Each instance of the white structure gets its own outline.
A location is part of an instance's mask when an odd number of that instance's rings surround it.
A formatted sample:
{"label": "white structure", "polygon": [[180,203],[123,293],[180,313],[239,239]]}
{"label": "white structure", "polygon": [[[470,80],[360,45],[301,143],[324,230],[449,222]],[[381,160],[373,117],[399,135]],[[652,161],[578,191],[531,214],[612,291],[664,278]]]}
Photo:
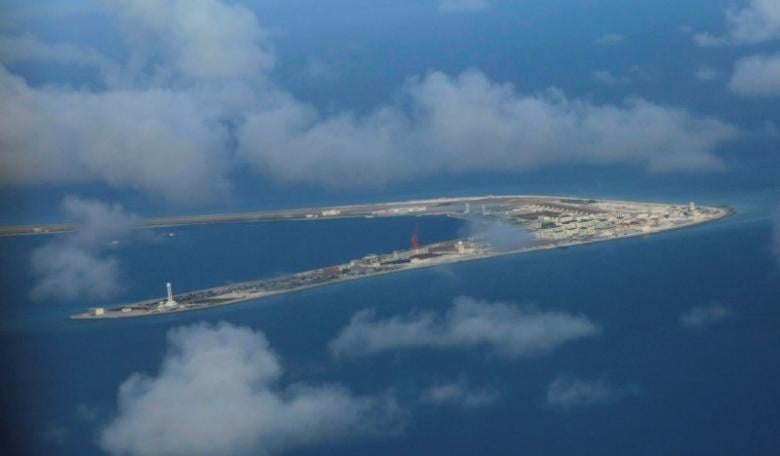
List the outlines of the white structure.
{"label": "white structure", "polygon": [[89,310],[90,315],[95,316],[101,316],[105,314],[105,309],[102,307],[97,307]]}
{"label": "white structure", "polygon": [[166,283],[167,296],[167,300],[166,300],[164,305],[168,307],[176,306],[177,304],[173,297],[172,288],[172,284],[169,282]]}
{"label": "white structure", "polygon": [[464,214],[470,214],[470,210],[471,210],[469,201],[468,203],[467,201],[465,204],[465,207]]}
{"label": "white structure", "polygon": [[689,212],[693,214],[694,213],[696,212],[696,207],[695,203],[691,201],[688,206]]}
{"label": "white structure", "polygon": [[456,245],[457,245],[457,250],[459,254],[464,254],[465,252],[465,246],[462,240],[459,240]]}
{"label": "white structure", "polygon": [[483,204],[481,205],[482,215],[485,216],[487,215],[487,209],[485,204]]}

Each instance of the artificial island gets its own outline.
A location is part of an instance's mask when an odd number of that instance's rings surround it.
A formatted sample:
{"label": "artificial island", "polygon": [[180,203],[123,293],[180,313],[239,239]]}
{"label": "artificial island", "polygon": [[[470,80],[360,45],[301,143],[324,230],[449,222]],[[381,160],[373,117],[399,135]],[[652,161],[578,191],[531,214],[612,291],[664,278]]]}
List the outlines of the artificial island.
{"label": "artificial island", "polygon": [[[341,282],[414,269],[512,254],[628,238],[684,228],[713,221],[730,215],[734,212],[727,207],[697,206],[692,202],[685,205],[541,196],[486,196],[480,197],[447,198],[320,208],[237,214],[200,216],[150,220],[145,223],[148,227],[227,222],[261,222],[291,220],[313,220],[337,218],[419,216],[445,216],[464,219],[488,228],[459,239],[424,245],[419,244],[416,232],[411,236],[409,249],[379,254],[371,254],[348,262],[280,277],[266,278],[173,295],[172,284],[166,283],[167,295],[161,298],[110,307],[96,307],[71,317],[75,319],[109,319],[167,315],[179,312],[202,310]],[[75,228],[67,224],[26,228],[28,234],[66,231]],[[491,236],[489,227],[501,226],[504,239],[498,240]],[[516,238],[506,240],[506,233],[516,233]]]}

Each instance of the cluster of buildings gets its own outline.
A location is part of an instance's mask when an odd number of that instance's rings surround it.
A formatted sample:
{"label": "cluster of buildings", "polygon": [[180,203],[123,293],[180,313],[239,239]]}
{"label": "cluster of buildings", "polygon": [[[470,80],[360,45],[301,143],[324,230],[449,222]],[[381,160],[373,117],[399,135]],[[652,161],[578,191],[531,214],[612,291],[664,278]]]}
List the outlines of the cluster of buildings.
{"label": "cluster of buildings", "polygon": [[686,206],[664,205],[655,205],[615,207],[610,210],[600,207],[589,208],[585,207],[570,208],[565,206],[531,205],[522,208],[521,212],[511,215],[515,223],[519,223],[534,232],[535,237],[540,240],[562,240],[566,239],[583,240],[614,237],[673,228],[677,225],[688,224],[694,219],[704,215],[693,202]]}
{"label": "cluster of buildings", "polygon": [[[268,278],[185,293],[174,298],[171,283],[166,283],[166,298],[109,308],[94,308],[73,318],[110,318],[152,315],[201,309],[279,294],[340,281],[360,278],[418,267],[430,266],[508,253],[612,239],[685,227],[727,216],[732,212],[728,208],[698,207],[692,202],[687,205],[678,205],[532,196],[487,197],[480,198],[414,201],[407,204],[400,203],[302,210],[294,214],[282,214],[280,219],[312,219],[334,217],[360,217],[416,215],[444,215],[484,223],[488,228],[473,237],[458,239],[422,246],[418,244],[417,231],[412,237],[409,249],[383,254],[370,254],[346,263],[302,272],[281,277]],[[520,232],[522,242],[513,244],[508,250],[501,247],[499,242]],[[492,222],[498,222],[502,228],[491,234]],[[531,239],[522,238],[527,233],[531,233]]]}

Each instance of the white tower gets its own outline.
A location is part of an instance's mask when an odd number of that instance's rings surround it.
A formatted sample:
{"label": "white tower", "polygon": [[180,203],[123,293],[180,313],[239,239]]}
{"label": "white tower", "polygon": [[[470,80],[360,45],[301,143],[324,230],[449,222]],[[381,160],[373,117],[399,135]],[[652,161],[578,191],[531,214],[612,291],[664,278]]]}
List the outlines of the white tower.
{"label": "white tower", "polygon": [[464,214],[469,214],[470,212],[470,203],[466,201],[465,206]]}
{"label": "white tower", "polygon": [[692,214],[696,212],[696,207],[695,203],[691,201],[689,204],[688,208],[690,213]]}
{"label": "white tower", "polygon": [[456,245],[457,245],[457,250],[459,254],[464,254],[465,252],[465,246],[462,240],[459,240]]}
{"label": "white tower", "polygon": [[174,306],[178,303],[174,300],[172,290],[172,284],[169,282],[166,283],[167,295],[167,299],[165,303],[166,306]]}
{"label": "white tower", "polygon": [[485,204],[483,204],[481,205],[482,215],[485,216],[487,215],[487,209]]}

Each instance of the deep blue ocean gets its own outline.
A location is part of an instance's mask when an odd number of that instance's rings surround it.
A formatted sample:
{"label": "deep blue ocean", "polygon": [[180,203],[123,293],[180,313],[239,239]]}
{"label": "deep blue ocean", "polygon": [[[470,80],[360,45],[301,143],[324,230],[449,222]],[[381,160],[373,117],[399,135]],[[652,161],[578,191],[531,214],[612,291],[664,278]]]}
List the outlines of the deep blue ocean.
{"label": "deep blue ocean", "polygon": [[[734,217],[709,225],[642,238],[472,262],[372,278],[207,311],[160,318],[121,321],[77,322],[66,318],[95,302],[29,302],[32,280],[27,262],[31,251],[51,238],[25,237],[0,239],[0,262],[4,302],[0,310],[0,360],[5,367],[0,382],[3,433],[11,433],[3,454],[80,455],[101,454],[96,436],[116,412],[117,386],[135,372],[156,375],[165,352],[167,330],[191,323],[224,321],[263,331],[286,367],[285,381],[340,384],[361,395],[392,389],[410,415],[401,435],[336,443],[292,454],[376,455],[425,454],[668,455],[777,454],[780,437],[780,268],[771,251],[771,206],[761,194],[725,200],[740,212]],[[460,221],[444,218],[410,218],[267,223],[218,224],[158,230],[155,241],[121,244],[111,253],[121,259],[124,288],[117,302],[160,296],[168,279],[179,292],[229,282],[298,271],[408,245],[410,234],[418,227],[423,243],[452,238],[464,229]],[[357,310],[374,308],[380,316],[401,315],[413,310],[445,310],[457,296],[535,304],[538,308],[586,315],[602,329],[598,336],[563,346],[549,356],[512,361],[486,356],[482,351],[465,349],[392,352],[353,361],[333,361],[326,347]],[[632,385],[634,393],[617,402],[560,413],[544,405],[547,384],[559,374],[593,379],[605,375],[615,385]],[[461,377],[499,392],[502,399],[490,407],[471,409],[423,406],[415,402],[419,389],[441,380]],[[733,310],[734,317],[705,328],[687,329],[678,324],[680,316],[689,309],[718,302]]]}

